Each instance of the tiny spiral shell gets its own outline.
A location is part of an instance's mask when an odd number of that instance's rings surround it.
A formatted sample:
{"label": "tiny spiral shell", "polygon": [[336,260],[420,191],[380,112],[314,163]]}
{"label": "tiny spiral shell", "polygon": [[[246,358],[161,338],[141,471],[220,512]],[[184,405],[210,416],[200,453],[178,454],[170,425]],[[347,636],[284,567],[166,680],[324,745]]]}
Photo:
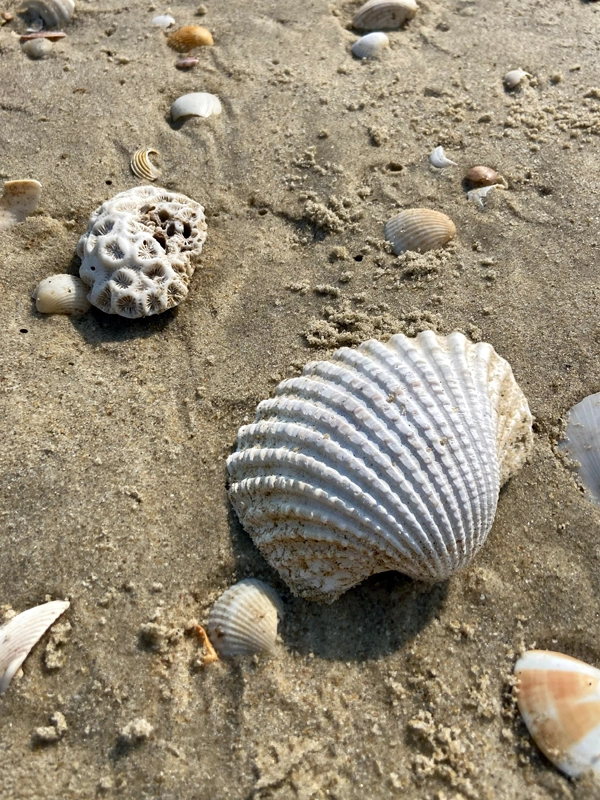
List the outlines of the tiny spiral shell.
{"label": "tiny spiral shell", "polygon": [[79,277],[68,274],[57,274],[48,277],[39,283],[32,296],[36,303],[36,308],[39,313],[50,314],[84,314],[92,307],[87,298],[89,289]]}
{"label": "tiny spiral shell", "polygon": [[151,162],[149,158],[150,154],[160,155],[158,151],[153,149],[141,148],[136,151],[133,155],[130,164],[130,168],[135,176],[143,180],[155,181],[159,177],[160,173],[157,169]]}
{"label": "tiny spiral shell", "polygon": [[395,255],[408,251],[417,251],[422,253],[442,247],[456,235],[456,228],[451,219],[442,213],[431,209],[421,208],[405,210],[387,222],[385,228],[385,238],[392,244]]}
{"label": "tiny spiral shell", "polygon": [[192,25],[180,28],[168,37],[167,42],[170,47],[178,52],[184,53],[201,46],[212,46],[214,42],[210,31],[202,26]]}

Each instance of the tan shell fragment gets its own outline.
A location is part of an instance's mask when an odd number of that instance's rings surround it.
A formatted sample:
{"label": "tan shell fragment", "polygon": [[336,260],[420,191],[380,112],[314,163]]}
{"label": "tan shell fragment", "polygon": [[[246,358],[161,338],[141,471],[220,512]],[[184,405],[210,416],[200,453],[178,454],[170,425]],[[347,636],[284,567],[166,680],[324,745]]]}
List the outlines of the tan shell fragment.
{"label": "tan shell fragment", "polygon": [[154,181],[160,176],[160,172],[152,163],[149,158],[150,154],[160,155],[158,150],[146,148],[140,148],[133,155],[130,164],[130,168],[135,176],[143,180]]}
{"label": "tan shell fragment", "polygon": [[67,274],[57,274],[48,277],[39,283],[32,296],[36,303],[36,308],[39,313],[76,315],[85,313],[92,307],[87,297],[89,289],[78,276]]}
{"label": "tan shell fragment", "polygon": [[360,30],[376,31],[397,29],[414,16],[418,8],[415,0],[368,0],[357,12],[352,23],[353,27]]}
{"label": "tan shell fragment", "polygon": [[392,244],[395,255],[408,251],[416,251],[422,253],[440,248],[456,236],[456,228],[452,220],[443,213],[431,209],[419,208],[405,210],[387,222],[385,226],[385,238]]}
{"label": "tan shell fragment", "polygon": [[41,196],[42,184],[35,180],[14,180],[5,183],[0,201],[0,232],[23,221],[36,210]]}
{"label": "tan shell fragment", "polygon": [[201,46],[212,46],[214,43],[213,38],[209,30],[202,26],[192,25],[180,28],[171,34],[167,39],[167,43],[170,47],[178,52],[184,53]]}

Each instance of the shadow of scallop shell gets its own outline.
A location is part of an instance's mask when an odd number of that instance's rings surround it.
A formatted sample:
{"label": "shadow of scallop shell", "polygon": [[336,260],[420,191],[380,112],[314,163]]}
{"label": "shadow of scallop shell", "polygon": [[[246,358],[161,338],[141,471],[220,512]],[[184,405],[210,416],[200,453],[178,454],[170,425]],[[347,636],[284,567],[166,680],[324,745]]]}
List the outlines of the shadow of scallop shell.
{"label": "shadow of scallop shell", "polygon": [[540,749],[557,768],[571,777],[577,777],[591,768],[600,776],[600,670],[564,654],[548,651],[533,650],[523,654],[516,663],[515,672],[517,682],[515,691],[520,712],[532,737]]}
{"label": "shadow of scallop shell", "polygon": [[16,616],[0,629],[0,694],[5,692],[14,676],[17,672],[33,647],[45,632],[70,605],[69,601],[53,601],[30,609]]}
{"label": "shadow of scallop shell", "polygon": [[207,626],[207,634],[220,656],[249,655],[262,652],[274,654],[276,650],[278,620],[283,618],[283,606],[277,593],[268,584],[256,579],[246,579],[231,587],[218,599],[211,610]]}
{"label": "shadow of scallop shell", "polygon": [[16,180],[5,182],[3,189],[3,193],[0,199],[0,232],[23,221],[37,209],[41,196],[42,185],[36,180]]}
{"label": "shadow of scallop shell", "polygon": [[409,251],[417,251],[422,253],[440,248],[456,236],[456,228],[451,219],[441,212],[425,208],[404,210],[386,223],[384,231],[386,240],[390,242],[396,255]]}
{"label": "shadow of scallop shell", "polygon": [[193,49],[203,46],[212,46],[214,42],[210,31],[202,26],[194,25],[183,27],[175,31],[167,38],[167,43],[170,47],[178,52],[186,53]]}
{"label": "shadow of scallop shell", "polygon": [[293,592],[305,597],[330,602],[371,575],[393,569],[430,582],[444,580],[468,564],[484,543],[494,519],[500,486],[522,467],[532,446],[531,417],[527,402],[514,378],[510,365],[487,343],[472,344],[458,331],[445,338],[426,330],[414,339],[396,334],[386,344],[372,339],[356,349],[341,348],[328,361],[307,363],[302,376],[281,382],[273,398],[258,405],[255,423],[239,429],[237,451],[228,458],[230,500],[240,520],[269,563],[278,570]]}
{"label": "shadow of scallop shell", "polygon": [[587,495],[595,504],[600,504],[600,392],[589,396],[571,408],[565,433],[566,438],[559,443],[559,447],[571,460],[577,464],[577,471],[580,479],[587,491]]}
{"label": "shadow of scallop shell", "polygon": [[172,105],[170,111],[172,120],[176,121],[181,118],[192,116],[208,117],[221,114],[222,108],[219,98],[215,95],[203,92],[197,92],[184,95],[178,98]]}
{"label": "shadow of scallop shell", "polygon": [[368,0],[358,11],[353,19],[352,26],[357,29],[374,31],[398,29],[415,15],[418,7],[415,0]]}
{"label": "shadow of scallop shell", "polygon": [[361,59],[378,58],[389,46],[389,39],[385,33],[381,32],[373,32],[363,36],[353,43],[351,50],[354,56]]}
{"label": "shadow of scallop shell", "polygon": [[60,27],[65,25],[70,21],[75,9],[75,4],[73,0],[30,0],[27,4],[27,11],[41,18],[48,27]]}
{"label": "shadow of scallop shell", "polygon": [[88,288],[79,277],[68,274],[58,274],[47,277],[39,283],[32,296],[36,303],[36,308],[39,313],[76,315],[85,313],[91,308],[91,304],[87,298]]}
{"label": "shadow of scallop shell", "polygon": [[160,176],[160,172],[152,163],[149,158],[150,154],[160,155],[156,149],[142,148],[136,151],[131,158],[130,167],[135,176],[143,180],[155,181]]}

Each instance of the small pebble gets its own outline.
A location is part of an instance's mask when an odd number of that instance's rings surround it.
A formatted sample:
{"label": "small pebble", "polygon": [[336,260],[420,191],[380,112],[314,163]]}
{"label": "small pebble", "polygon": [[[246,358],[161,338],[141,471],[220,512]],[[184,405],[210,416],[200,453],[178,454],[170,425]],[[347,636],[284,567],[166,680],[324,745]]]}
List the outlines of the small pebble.
{"label": "small pebble", "polygon": [[22,50],[30,59],[37,60],[42,59],[49,55],[52,50],[52,43],[46,38],[36,38],[25,42],[22,46]]}

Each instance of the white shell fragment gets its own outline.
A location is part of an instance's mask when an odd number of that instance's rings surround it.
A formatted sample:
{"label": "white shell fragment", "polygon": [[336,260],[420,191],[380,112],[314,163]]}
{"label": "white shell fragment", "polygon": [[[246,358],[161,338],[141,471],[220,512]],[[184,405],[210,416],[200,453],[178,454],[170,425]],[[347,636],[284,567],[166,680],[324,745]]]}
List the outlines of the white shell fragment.
{"label": "white shell fragment", "polygon": [[521,69],[515,69],[508,72],[504,77],[503,82],[506,89],[510,90],[516,88],[522,81],[526,77],[530,77],[529,73],[528,73]]}
{"label": "white shell fragment", "polygon": [[3,193],[0,199],[0,232],[23,221],[37,209],[41,196],[42,185],[36,180],[16,180],[5,182],[3,189]]}
{"label": "white shell fragment", "polygon": [[431,209],[420,208],[405,210],[387,222],[384,231],[385,238],[392,244],[395,255],[408,251],[417,251],[422,253],[440,248],[456,236],[456,229],[452,220],[443,213]]}
{"label": "white shell fragment", "polygon": [[375,31],[398,29],[415,15],[418,7],[415,0],[368,0],[358,11],[354,17],[352,24],[355,29]]}
{"label": "white shell fragment", "polygon": [[70,21],[75,9],[75,4],[73,0],[30,0],[27,4],[27,10],[31,13],[41,18],[48,27],[63,27]]}
{"label": "white shell fragment", "polygon": [[438,146],[430,153],[429,160],[432,166],[438,169],[442,169],[451,166],[458,166],[457,162],[452,161],[446,157],[442,146]]}
{"label": "white shell fragment", "polygon": [[191,116],[209,117],[213,115],[221,115],[222,107],[218,97],[212,94],[203,92],[185,94],[178,98],[172,105],[170,111],[172,120],[176,121],[181,118]]}
{"label": "white shell fragment", "polygon": [[378,58],[385,49],[389,47],[389,39],[385,33],[381,32],[372,32],[360,38],[352,44],[351,50],[354,56],[361,59]]}
{"label": "white shell fragment", "polygon": [[143,180],[155,181],[160,176],[160,172],[152,163],[149,157],[151,154],[160,155],[157,150],[146,148],[140,148],[133,155],[130,164],[130,168],[135,176]]}
{"label": "white shell fragment", "polygon": [[68,274],[56,274],[46,278],[39,283],[32,296],[36,303],[36,308],[39,313],[50,314],[63,314],[74,315],[86,313],[91,307],[91,303],[87,299],[88,288],[79,277]]}
{"label": "white shell fragment", "polygon": [[570,409],[565,435],[566,439],[559,443],[559,448],[567,454],[570,459],[578,464],[577,471],[580,479],[587,491],[588,498],[600,505],[600,392],[588,396]]}
{"label": "white shell fragment", "polygon": [[170,15],[158,15],[152,18],[151,23],[153,26],[163,28],[161,29],[166,29],[175,24],[175,19]]}
{"label": "white shell fragment", "polygon": [[12,618],[4,627],[0,628],[0,694],[5,692],[14,676],[18,671],[31,650],[45,632],[70,605],[69,601],[53,601],[30,609]]}
{"label": "white shell fragment", "polygon": [[531,416],[526,399],[515,381],[510,365],[487,343],[472,344],[458,331],[445,338],[426,330],[415,338],[395,335],[386,344],[372,339],[356,349],[341,348],[327,361],[307,363],[302,376],[281,382],[272,399],[260,402],[254,423],[240,428],[237,451],[228,458],[230,500],[240,520],[269,563],[278,570],[293,592],[308,598],[330,602],[371,575],[394,569],[416,578],[443,581],[469,563],[485,541],[494,518],[500,486],[521,468],[532,446]]}
{"label": "white shell fragment", "polygon": [[219,654],[224,657],[262,653],[275,654],[278,620],[283,618],[283,606],[277,593],[268,584],[256,579],[246,579],[231,587],[220,597],[211,610],[207,626],[208,636]]}
{"label": "white shell fragment", "polygon": [[158,314],[179,304],[188,295],[188,286],[205,241],[207,229],[203,206],[186,196],[157,187],[144,185],[122,192],[104,203],[90,217],[87,231],[78,241],[77,254],[82,260],[79,277],[91,288],[88,298],[93,305],[107,313],[136,318]]}
{"label": "white shell fragment", "polygon": [[52,52],[53,46],[51,42],[48,38],[36,38],[24,42],[22,46],[22,51],[30,58],[34,60],[43,59]]}
{"label": "white shell fragment", "polygon": [[600,776],[600,670],[574,658],[557,652],[532,650],[525,652],[517,662],[515,668],[517,701],[520,712],[531,735],[540,749],[557,768],[571,777],[577,777],[590,769]]}
{"label": "white shell fragment", "polygon": [[477,205],[480,210],[484,210],[485,204],[484,202],[489,192],[494,189],[499,189],[504,190],[506,187],[502,184],[493,184],[493,185],[478,187],[467,192],[467,200]]}

